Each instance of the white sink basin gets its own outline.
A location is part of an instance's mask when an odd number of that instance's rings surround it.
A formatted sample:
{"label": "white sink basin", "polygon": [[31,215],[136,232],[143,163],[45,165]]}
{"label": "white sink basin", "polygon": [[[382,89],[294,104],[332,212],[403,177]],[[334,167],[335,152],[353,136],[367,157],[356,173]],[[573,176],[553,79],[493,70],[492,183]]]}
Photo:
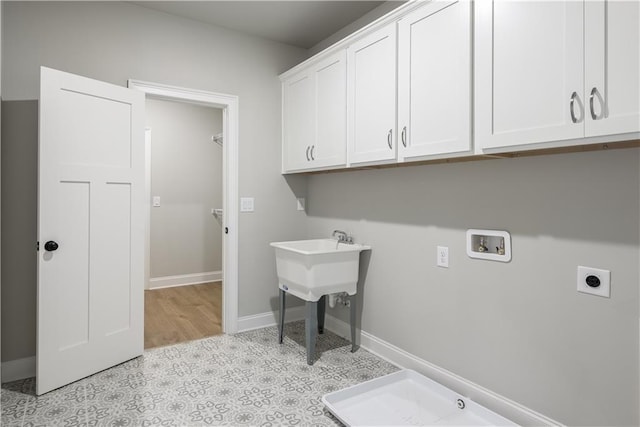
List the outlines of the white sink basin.
{"label": "white sink basin", "polygon": [[361,251],[371,249],[370,246],[355,244],[339,243],[333,239],[316,239],[307,240],[271,243],[276,253],[276,266],[279,283],[279,288],[306,301],[316,302],[324,295],[341,292],[345,292],[351,295],[355,295],[359,269],[359,255]]}

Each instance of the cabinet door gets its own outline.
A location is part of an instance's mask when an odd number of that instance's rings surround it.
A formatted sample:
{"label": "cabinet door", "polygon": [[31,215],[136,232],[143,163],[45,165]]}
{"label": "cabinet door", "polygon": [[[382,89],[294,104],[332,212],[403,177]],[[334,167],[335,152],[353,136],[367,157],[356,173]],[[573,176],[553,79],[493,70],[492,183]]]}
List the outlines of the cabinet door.
{"label": "cabinet door", "polygon": [[586,136],[596,136],[640,131],[640,1],[586,1],[585,6],[585,82],[584,91],[586,98],[586,113],[585,132]]}
{"label": "cabinet door", "polygon": [[396,28],[394,23],[371,34],[356,42],[348,48],[348,160],[349,164],[367,163],[394,160],[396,156],[395,121],[396,111]]}
{"label": "cabinet door", "polygon": [[470,121],[471,111],[471,3],[467,1],[429,2],[399,21],[398,90],[398,130],[400,134],[399,161],[431,155],[469,151],[471,147]]}
{"label": "cabinet door", "polygon": [[583,3],[572,1],[532,1],[488,0],[475,2],[475,77],[475,140],[481,148],[494,148],[578,138],[584,136],[583,56]]}
{"label": "cabinet door", "polygon": [[283,84],[283,172],[288,172],[308,168],[310,161],[309,152],[314,142],[314,94],[314,89],[312,75],[306,71],[289,78]]}
{"label": "cabinet door", "polygon": [[314,168],[346,165],[346,93],[346,51],[342,50],[320,62],[314,69],[316,113],[315,124],[315,143],[312,147],[312,164]]}

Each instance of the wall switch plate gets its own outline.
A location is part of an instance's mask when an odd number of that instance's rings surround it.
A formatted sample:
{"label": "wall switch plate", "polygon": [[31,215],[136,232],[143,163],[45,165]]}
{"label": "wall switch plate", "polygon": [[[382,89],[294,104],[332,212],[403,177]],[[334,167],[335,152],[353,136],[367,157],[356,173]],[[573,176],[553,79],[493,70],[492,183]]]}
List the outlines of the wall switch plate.
{"label": "wall switch plate", "polygon": [[578,266],[577,271],[577,292],[585,293],[608,298],[610,297],[610,271],[582,266]]}
{"label": "wall switch plate", "polygon": [[449,248],[447,247],[441,246],[437,246],[437,266],[448,268],[449,266]]}
{"label": "wall switch plate", "polygon": [[297,198],[297,210],[300,211],[305,211],[305,198]]}
{"label": "wall switch plate", "polygon": [[253,212],[254,210],[254,198],[252,197],[244,197],[240,198],[240,211],[243,212]]}
{"label": "wall switch plate", "polygon": [[153,207],[160,207],[161,205],[161,200],[160,196],[153,196],[153,200],[152,201]]}

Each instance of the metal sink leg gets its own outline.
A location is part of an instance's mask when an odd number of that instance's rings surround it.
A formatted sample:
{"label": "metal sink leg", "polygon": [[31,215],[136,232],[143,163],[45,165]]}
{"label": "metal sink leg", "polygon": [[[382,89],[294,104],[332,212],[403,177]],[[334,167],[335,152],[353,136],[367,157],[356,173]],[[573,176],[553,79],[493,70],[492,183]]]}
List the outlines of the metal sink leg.
{"label": "metal sink leg", "polygon": [[318,328],[318,302],[313,302],[307,301],[306,304],[305,328],[306,336],[306,345],[307,365],[313,365],[315,354],[315,347]]}
{"label": "metal sink leg", "polygon": [[350,319],[351,341],[352,345],[351,352],[355,352],[358,348],[356,341],[356,310],[357,306],[356,303],[357,295],[352,295],[349,297],[350,303]]}
{"label": "metal sink leg", "polygon": [[280,319],[279,330],[279,344],[283,343],[284,326],[285,314],[285,298],[286,292],[280,289],[279,292]]}

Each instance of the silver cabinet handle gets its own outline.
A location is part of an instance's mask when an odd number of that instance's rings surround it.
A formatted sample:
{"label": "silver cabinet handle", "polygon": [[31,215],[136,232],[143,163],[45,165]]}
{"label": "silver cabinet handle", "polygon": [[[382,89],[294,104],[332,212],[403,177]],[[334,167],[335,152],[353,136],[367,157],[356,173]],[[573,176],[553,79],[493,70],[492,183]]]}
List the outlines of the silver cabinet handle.
{"label": "silver cabinet handle", "polygon": [[404,126],[401,135],[401,139],[402,143],[405,148],[407,147],[406,138],[406,132],[407,128],[408,127]]}
{"label": "silver cabinet handle", "polygon": [[307,146],[306,151],[306,155],[307,161],[310,161],[309,154],[310,146]]}
{"label": "silver cabinet handle", "polygon": [[593,87],[590,93],[590,101],[589,99],[590,107],[590,112],[592,120],[597,120],[599,119],[598,115],[595,114],[594,105],[594,97],[597,95],[598,91],[596,87]]}
{"label": "silver cabinet handle", "polygon": [[573,123],[577,123],[578,120],[575,115],[574,108],[574,102],[578,95],[577,92],[574,91],[571,96],[570,99],[570,111],[571,119]]}
{"label": "silver cabinet handle", "polygon": [[390,129],[387,136],[387,142],[390,149],[392,149],[392,129]]}
{"label": "silver cabinet handle", "polygon": [[312,145],[311,147],[310,154],[311,160],[314,161],[315,159],[313,154],[315,146],[316,145]]}

